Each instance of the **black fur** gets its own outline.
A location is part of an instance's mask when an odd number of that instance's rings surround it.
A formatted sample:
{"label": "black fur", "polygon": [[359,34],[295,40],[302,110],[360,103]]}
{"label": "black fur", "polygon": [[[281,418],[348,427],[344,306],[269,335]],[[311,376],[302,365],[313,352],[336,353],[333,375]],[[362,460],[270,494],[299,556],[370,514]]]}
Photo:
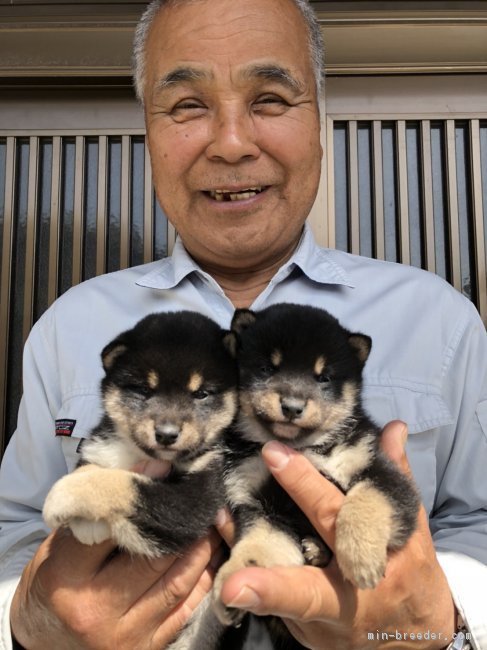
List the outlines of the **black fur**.
{"label": "black fur", "polygon": [[[237,370],[235,360],[225,347],[226,332],[210,319],[193,312],[151,314],[107,345],[101,354],[106,376],[102,380],[103,418],[81,447],[79,467],[56,484],[46,500],[44,514],[50,526],[69,526],[81,542],[90,543],[109,538],[129,552],[156,556],[168,553],[181,555],[213,525],[218,509],[225,504],[223,477],[223,436],[235,417],[237,406]],[[170,650],[213,650],[224,647],[224,629],[213,616],[208,600],[202,604],[203,617],[195,624],[189,623]],[[151,459],[167,459],[173,468],[166,478],[148,478],[130,471],[137,462]]]}
{"label": "black fur", "polygon": [[[319,550],[303,557],[302,562],[323,566],[330,560],[330,554],[307,519],[259,461],[262,444],[276,438],[307,455],[319,470],[345,493],[355,489],[344,501],[353,505],[357,490],[363,489],[372,506],[352,521],[344,508],[337,519],[337,532],[352,529],[370,518],[369,526],[374,527],[374,498],[386,517],[391,513],[390,522],[394,533],[385,543],[384,551],[401,548],[415,529],[419,502],[414,486],[381,451],[379,446],[381,432],[365,412],[361,400],[362,370],[371,348],[371,339],[366,335],[348,332],[333,316],[323,310],[306,306],[279,304],[259,312],[238,309],[232,322],[233,344],[239,367],[239,390],[241,406],[238,420],[227,436],[226,483],[232,512],[236,523],[236,541],[240,543],[240,551],[233,553],[216,578],[213,602],[222,621],[238,623],[244,612],[226,609],[218,598],[221,585],[228,575],[242,566],[257,565],[270,566],[264,540],[261,554],[253,545],[251,555],[245,557],[246,541],[255,531],[256,522],[284,532],[297,549],[306,547],[306,538],[311,538]],[[361,587],[374,587],[381,576],[382,566],[378,565],[373,574],[359,562],[348,578]],[[339,470],[333,460],[338,451],[358,464],[357,469]],[[287,641],[281,637],[282,648],[301,647],[287,635]],[[344,561],[337,557],[340,568],[347,567],[348,540],[345,540]],[[289,564],[297,563],[293,553]],[[286,564],[282,558],[275,563]]]}

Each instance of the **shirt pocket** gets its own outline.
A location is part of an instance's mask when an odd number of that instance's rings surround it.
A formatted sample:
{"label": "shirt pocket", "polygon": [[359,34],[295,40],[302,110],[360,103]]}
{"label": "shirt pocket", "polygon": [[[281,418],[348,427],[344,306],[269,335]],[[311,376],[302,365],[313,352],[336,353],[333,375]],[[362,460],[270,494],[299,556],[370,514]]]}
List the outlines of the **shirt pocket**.
{"label": "shirt pocket", "polygon": [[102,414],[102,406],[99,394],[80,394],[78,395],[73,395],[64,401],[56,418],[56,423],[67,423],[71,431],[71,435],[61,435],[61,443],[63,452],[69,472],[71,472],[76,466],[80,457],[79,450],[80,444],[83,439],[89,438],[93,429],[99,424]]}
{"label": "shirt pocket", "polygon": [[453,418],[446,403],[440,395],[426,389],[420,390],[394,385],[364,384],[363,395],[365,409],[381,428],[390,421],[398,419],[404,421],[408,426],[409,435],[406,450],[415,481],[420,491],[422,500],[427,512],[431,512],[434,505],[437,487],[436,482],[437,468],[436,457],[436,446],[441,427],[450,426],[453,422]]}

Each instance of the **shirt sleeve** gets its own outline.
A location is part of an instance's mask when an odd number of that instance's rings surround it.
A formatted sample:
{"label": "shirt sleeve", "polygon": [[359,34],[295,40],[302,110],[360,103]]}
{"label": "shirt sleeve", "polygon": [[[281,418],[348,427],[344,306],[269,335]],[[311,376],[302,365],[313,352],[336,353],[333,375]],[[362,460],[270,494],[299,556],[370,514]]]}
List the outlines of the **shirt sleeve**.
{"label": "shirt sleeve", "polygon": [[[438,470],[437,480],[438,486],[435,507],[430,519],[430,525],[439,560],[447,578],[456,604],[472,634],[472,643],[477,650],[487,650],[487,406],[487,337],[485,328],[475,309],[469,303],[467,323],[451,342],[444,370],[445,399],[454,414],[454,430],[448,433],[452,436],[452,445],[446,445],[440,436],[437,442]],[[448,459],[441,456],[448,453]]]}
{"label": "shirt sleeve", "polygon": [[[24,567],[48,532],[42,518],[42,506],[46,495],[53,482],[68,471],[59,440],[55,438],[54,422],[60,401],[57,386],[59,382],[54,349],[50,342],[53,332],[50,317],[46,316],[33,329],[25,348],[23,370],[24,392],[19,411],[17,428],[4,455],[0,475],[0,650],[10,650],[11,644],[9,614],[11,601]],[[51,329],[50,336],[45,335]]]}
{"label": "shirt sleeve", "polygon": [[470,642],[475,650],[487,650],[487,631],[486,627],[487,615],[486,587],[487,583],[487,566],[472,558],[458,553],[450,552],[437,552],[438,560],[446,576],[457,608],[467,625],[471,636]]}

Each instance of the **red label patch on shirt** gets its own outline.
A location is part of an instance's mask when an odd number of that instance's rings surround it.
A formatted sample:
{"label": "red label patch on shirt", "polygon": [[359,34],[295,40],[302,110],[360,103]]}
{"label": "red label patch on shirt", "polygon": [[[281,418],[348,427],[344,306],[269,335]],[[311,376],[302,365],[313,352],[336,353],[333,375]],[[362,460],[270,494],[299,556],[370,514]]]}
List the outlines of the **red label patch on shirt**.
{"label": "red label patch on shirt", "polygon": [[58,436],[68,437],[72,435],[74,428],[76,424],[76,420],[68,419],[60,419],[55,421],[55,435]]}

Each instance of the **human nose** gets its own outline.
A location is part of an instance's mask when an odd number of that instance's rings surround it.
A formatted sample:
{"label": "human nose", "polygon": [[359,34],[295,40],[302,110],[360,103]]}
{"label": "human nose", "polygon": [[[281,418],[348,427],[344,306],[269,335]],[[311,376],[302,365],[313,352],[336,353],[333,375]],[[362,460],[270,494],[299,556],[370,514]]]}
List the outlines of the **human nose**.
{"label": "human nose", "polygon": [[209,159],[235,163],[239,162],[243,159],[255,159],[260,155],[260,149],[256,142],[256,137],[254,125],[251,116],[233,107],[226,107],[219,110],[215,116],[211,126],[211,139],[207,149],[207,155]]}

